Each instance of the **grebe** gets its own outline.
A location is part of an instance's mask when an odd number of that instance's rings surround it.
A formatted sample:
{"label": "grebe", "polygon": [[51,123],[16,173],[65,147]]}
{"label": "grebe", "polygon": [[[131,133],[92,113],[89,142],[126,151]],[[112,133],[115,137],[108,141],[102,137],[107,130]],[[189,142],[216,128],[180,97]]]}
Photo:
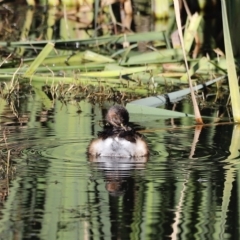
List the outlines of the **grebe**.
{"label": "grebe", "polygon": [[149,154],[148,147],[141,134],[137,133],[132,128],[128,126],[129,122],[129,114],[127,110],[121,106],[117,105],[111,107],[108,111],[106,117],[107,124],[104,128],[103,131],[98,134],[98,138],[92,141],[88,149],[88,154],[95,158],[102,157],[134,158],[145,157]]}

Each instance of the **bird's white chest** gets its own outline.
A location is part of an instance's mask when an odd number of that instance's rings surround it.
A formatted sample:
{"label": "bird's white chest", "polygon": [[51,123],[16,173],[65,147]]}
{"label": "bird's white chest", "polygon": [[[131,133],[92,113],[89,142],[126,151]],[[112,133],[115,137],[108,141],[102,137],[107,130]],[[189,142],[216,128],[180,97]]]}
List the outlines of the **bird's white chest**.
{"label": "bird's white chest", "polygon": [[142,156],[146,154],[144,151],[144,143],[137,141],[134,143],[118,137],[113,137],[115,138],[108,138],[104,140],[99,141],[95,143],[94,151],[95,151],[97,156],[105,156],[124,157],[128,157],[128,158],[136,156]]}

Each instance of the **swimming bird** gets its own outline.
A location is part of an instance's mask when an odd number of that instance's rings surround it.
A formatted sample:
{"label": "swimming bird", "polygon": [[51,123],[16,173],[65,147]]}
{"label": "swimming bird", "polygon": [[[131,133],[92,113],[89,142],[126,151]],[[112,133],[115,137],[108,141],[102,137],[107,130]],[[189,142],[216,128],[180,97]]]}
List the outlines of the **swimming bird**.
{"label": "swimming bird", "polygon": [[137,158],[144,157],[148,156],[149,152],[148,146],[144,139],[142,135],[129,126],[129,114],[125,107],[119,105],[115,105],[110,108],[107,113],[106,118],[107,123],[102,132],[98,133],[98,138],[93,140],[90,144],[88,151],[89,155],[96,158],[100,157],[129,158]]}

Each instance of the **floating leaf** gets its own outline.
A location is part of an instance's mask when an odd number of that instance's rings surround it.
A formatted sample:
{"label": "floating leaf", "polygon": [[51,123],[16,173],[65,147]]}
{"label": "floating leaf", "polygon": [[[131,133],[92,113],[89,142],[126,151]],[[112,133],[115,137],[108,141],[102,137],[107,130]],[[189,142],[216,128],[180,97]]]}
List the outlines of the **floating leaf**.
{"label": "floating leaf", "polygon": [[146,106],[139,105],[130,103],[128,103],[126,107],[130,114],[135,114],[152,115],[157,115],[163,117],[194,117],[194,115],[183,113],[180,112],[163,109]]}
{"label": "floating leaf", "polygon": [[[182,100],[186,95],[190,93],[190,88],[186,88],[186,89],[181,90],[166,94],[163,95],[153,96],[137,100],[130,102],[130,104],[138,105],[143,106],[156,107],[164,105],[168,101],[172,102],[176,102]],[[221,76],[221,77],[211,80],[205,83],[204,85],[202,84],[196,85],[198,86],[193,87],[193,90],[198,90],[204,87],[205,86],[203,85],[208,86],[225,78],[227,77],[225,76]]]}

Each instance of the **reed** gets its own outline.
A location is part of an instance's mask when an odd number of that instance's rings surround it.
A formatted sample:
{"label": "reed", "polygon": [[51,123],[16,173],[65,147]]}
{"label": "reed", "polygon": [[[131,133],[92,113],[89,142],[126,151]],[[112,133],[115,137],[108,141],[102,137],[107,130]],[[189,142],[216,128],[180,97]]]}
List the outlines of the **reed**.
{"label": "reed", "polygon": [[228,72],[229,86],[231,99],[232,109],[234,121],[239,123],[240,121],[240,107],[239,109],[240,97],[239,91],[238,80],[236,70],[235,62],[233,54],[232,46],[229,28],[227,13],[225,0],[221,0],[222,8],[222,16],[223,24],[224,38],[226,57],[227,70]]}
{"label": "reed", "polygon": [[169,16],[170,9],[169,4],[170,6],[170,1],[168,0],[160,0],[162,1],[156,0],[152,0],[152,10],[153,14],[156,19],[161,19],[168,18]]}
{"label": "reed", "polygon": [[174,0],[174,4],[176,16],[177,25],[178,27],[178,31],[181,43],[183,53],[186,69],[189,82],[190,92],[191,90],[191,95],[193,103],[195,116],[195,119],[198,124],[203,124],[202,118],[200,113],[199,109],[195,95],[192,84],[191,75],[190,71],[189,70],[186,54],[185,45],[183,38],[181,22],[180,15],[180,11],[179,2],[178,0]]}

